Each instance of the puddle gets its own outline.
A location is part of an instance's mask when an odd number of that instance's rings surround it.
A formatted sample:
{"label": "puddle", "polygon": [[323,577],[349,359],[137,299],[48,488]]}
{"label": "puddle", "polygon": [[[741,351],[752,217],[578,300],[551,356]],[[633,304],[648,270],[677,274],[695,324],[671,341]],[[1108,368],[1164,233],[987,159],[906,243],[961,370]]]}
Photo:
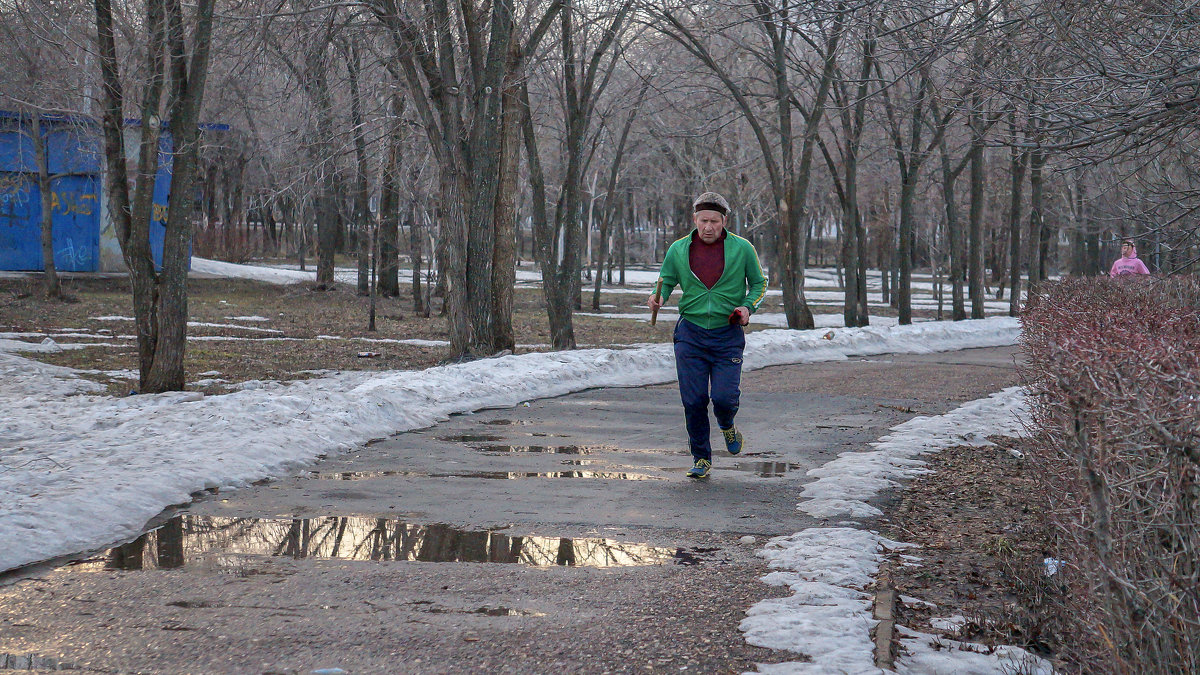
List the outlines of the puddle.
{"label": "puddle", "polygon": [[77,668],[72,663],[58,660],[58,659],[31,654],[14,654],[0,653],[0,670],[15,670],[28,671],[32,670],[45,671],[59,671],[74,670]]}
{"label": "puddle", "polygon": [[548,472],[516,472],[494,471],[459,472],[436,473],[413,471],[381,471],[373,472],[367,471],[345,472],[310,472],[309,477],[313,479],[353,481],[392,477],[463,478],[494,479],[505,480],[539,478],[564,478],[622,480],[665,480],[664,477],[636,473],[615,471],[571,470]]}
{"label": "puddle", "polygon": [[417,610],[437,614],[454,614],[481,615],[497,617],[508,616],[517,616],[540,617],[546,616],[546,613],[529,610],[510,608],[501,606],[497,607],[490,607],[486,606],[474,609],[464,609],[443,607],[433,605],[431,601],[419,601],[409,604],[418,605],[425,605]]}
{"label": "puddle", "polygon": [[619,450],[616,446],[600,445],[568,445],[558,446],[536,445],[476,445],[471,448],[479,451],[493,453],[543,453],[566,454],[589,454],[593,452],[615,452]]}
{"label": "puddle", "polygon": [[767,478],[782,477],[790,471],[803,469],[803,465],[783,462],[739,462],[730,467],[734,470],[752,472],[760,477]]}
{"label": "puddle", "polygon": [[692,547],[689,549],[682,548],[678,549],[675,556],[677,564],[688,566],[697,565],[712,561],[712,554],[720,551],[720,548],[714,547]]}
{"label": "puddle", "polygon": [[502,436],[487,434],[459,434],[461,435],[440,436],[436,439],[446,442],[455,443],[489,443],[503,440]]}
{"label": "puddle", "polygon": [[355,517],[329,517],[298,519],[235,518],[183,514],[132,542],[109,550],[104,556],[72,565],[70,569],[85,571],[196,568],[232,571],[243,575],[252,557],[276,557],[373,561],[476,562],[515,563],[539,567],[562,566],[601,567],[642,566],[678,562],[680,550],[601,538],[573,538],[509,535],[490,530],[466,530],[446,525],[421,525],[385,518]]}

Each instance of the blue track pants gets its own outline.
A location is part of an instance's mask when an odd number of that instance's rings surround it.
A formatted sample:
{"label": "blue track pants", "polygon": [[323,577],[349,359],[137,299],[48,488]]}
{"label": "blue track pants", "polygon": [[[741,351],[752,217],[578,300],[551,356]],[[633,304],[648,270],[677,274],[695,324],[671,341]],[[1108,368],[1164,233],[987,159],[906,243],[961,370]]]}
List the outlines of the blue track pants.
{"label": "blue track pants", "polygon": [[743,328],[737,324],[714,329],[704,329],[684,319],[679,319],[674,330],[674,345],[680,393],[685,415],[691,453],[696,460],[703,459],[711,461],[710,426],[708,414],[708,405],[711,398],[713,410],[720,428],[727,429],[733,426],[740,400],[740,379],[745,339]]}

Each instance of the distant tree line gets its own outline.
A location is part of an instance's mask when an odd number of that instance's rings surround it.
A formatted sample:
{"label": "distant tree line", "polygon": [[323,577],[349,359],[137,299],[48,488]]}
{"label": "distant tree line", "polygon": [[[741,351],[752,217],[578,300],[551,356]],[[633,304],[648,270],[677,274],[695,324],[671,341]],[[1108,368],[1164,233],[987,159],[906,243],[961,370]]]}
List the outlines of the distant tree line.
{"label": "distant tree line", "polygon": [[[1196,212],[1200,197],[1196,158],[1200,98],[1198,14],[1186,2],[1070,2],[1042,0],[749,1],[697,5],[676,0],[442,2],[437,0],[231,2],[16,0],[0,8],[0,51],[11,66],[0,73],[2,107],[31,112],[77,114],[104,121],[110,176],[125,170],[133,180],[109,188],[133,284],[145,391],[181,387],[186,305],[180,246],[238,261],[278,255],[316,264],[318,286],[331,286],[338,253],[357,258],[359,292],[368,293],[373,260],[382,296],[410,295],[416,313],[445,312],[454,356],[475,357],[513,348],[512,297],[516,262],[533,261],[541,272],[553,343],[560,350],[576,346],[572,318],[589,283],[593,308],[603,283],[623,283],[626,265],[655,263],[671,240],[690,229],[690,197],[706,188],[721,191],[736,207],[730,226],[759,245],[792,329],[814,325],[803,287],[808,265],[833,263],[843,284],[846,325],[867,324],[866,270],[883,269],[884,293],[905,324],[912,320],[911,275],[923,269],[948,285],[951,318],[983,317],[985,294],[1008,298],[1015,315],[1024,290],[1055,274],[1098,275],[1117,254],[1117,239],[1134,236],[1152,269],[1164,273],[1194,272],[1200,259]],[[147,151],[125,155],[112,128],[126,118],[168,121],[177,141],[168,237],[175,258],[159,272],[145,263]],[[197,121],[220,121],[232,130],[188,138]],[[153,148],[158,125],[143,125],[138,147]]]}

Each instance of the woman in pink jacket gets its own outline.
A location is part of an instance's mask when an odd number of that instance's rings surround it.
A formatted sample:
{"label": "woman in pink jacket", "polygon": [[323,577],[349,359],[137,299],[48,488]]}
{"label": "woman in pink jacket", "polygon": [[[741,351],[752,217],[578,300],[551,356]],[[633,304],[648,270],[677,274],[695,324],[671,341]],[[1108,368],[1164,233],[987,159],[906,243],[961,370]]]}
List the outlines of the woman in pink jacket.
{"label": "woman in pink jacket", "polygon": [[1110,270],[1110,277],[1114,277],[1129,275],[1145,275],[1150,273],[1147,267],[1137,256],[1136,249],[1132,240],[1123,240],[1121,247],[1121,257],[1114,262]]}

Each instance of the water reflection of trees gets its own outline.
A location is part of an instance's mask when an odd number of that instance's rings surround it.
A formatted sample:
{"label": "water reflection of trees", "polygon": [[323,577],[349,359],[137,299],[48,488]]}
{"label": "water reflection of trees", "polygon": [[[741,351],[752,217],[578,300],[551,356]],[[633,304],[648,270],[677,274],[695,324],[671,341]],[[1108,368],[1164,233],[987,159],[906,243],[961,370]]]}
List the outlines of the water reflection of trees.
{"label": "water reflection of trees", "polygon": [[559,565],[603,567],[659,564],[671,560],[675,549],[597,538],[570,538],[527,536],[512,536],[489,530],[466,530],[442,524],[420,525],[382,518],[332,517],[305,519],[256,519],[182,515],[130,543],[110,550],[103,567],[129,570],[178,567],[200,560],[231,564],[247,556],[284,556],[298,559],[311,558],[375,561],[477,562],[519,563],[535,566]]}
{"label": "water reflection of trees", "polygon": [[401,476],[431,478],[470,478],[511,480],[518,479],[551,478],[565,478],[619,480],[664,480],[664,478],[645,474],[615,471],[569,470],[567,471],[534,472],[488,471],[443,472],[437,473],[406,471],[378,471],[311,473],[310,477],[321,480],[341,480],[346,481],[375,479]]}

